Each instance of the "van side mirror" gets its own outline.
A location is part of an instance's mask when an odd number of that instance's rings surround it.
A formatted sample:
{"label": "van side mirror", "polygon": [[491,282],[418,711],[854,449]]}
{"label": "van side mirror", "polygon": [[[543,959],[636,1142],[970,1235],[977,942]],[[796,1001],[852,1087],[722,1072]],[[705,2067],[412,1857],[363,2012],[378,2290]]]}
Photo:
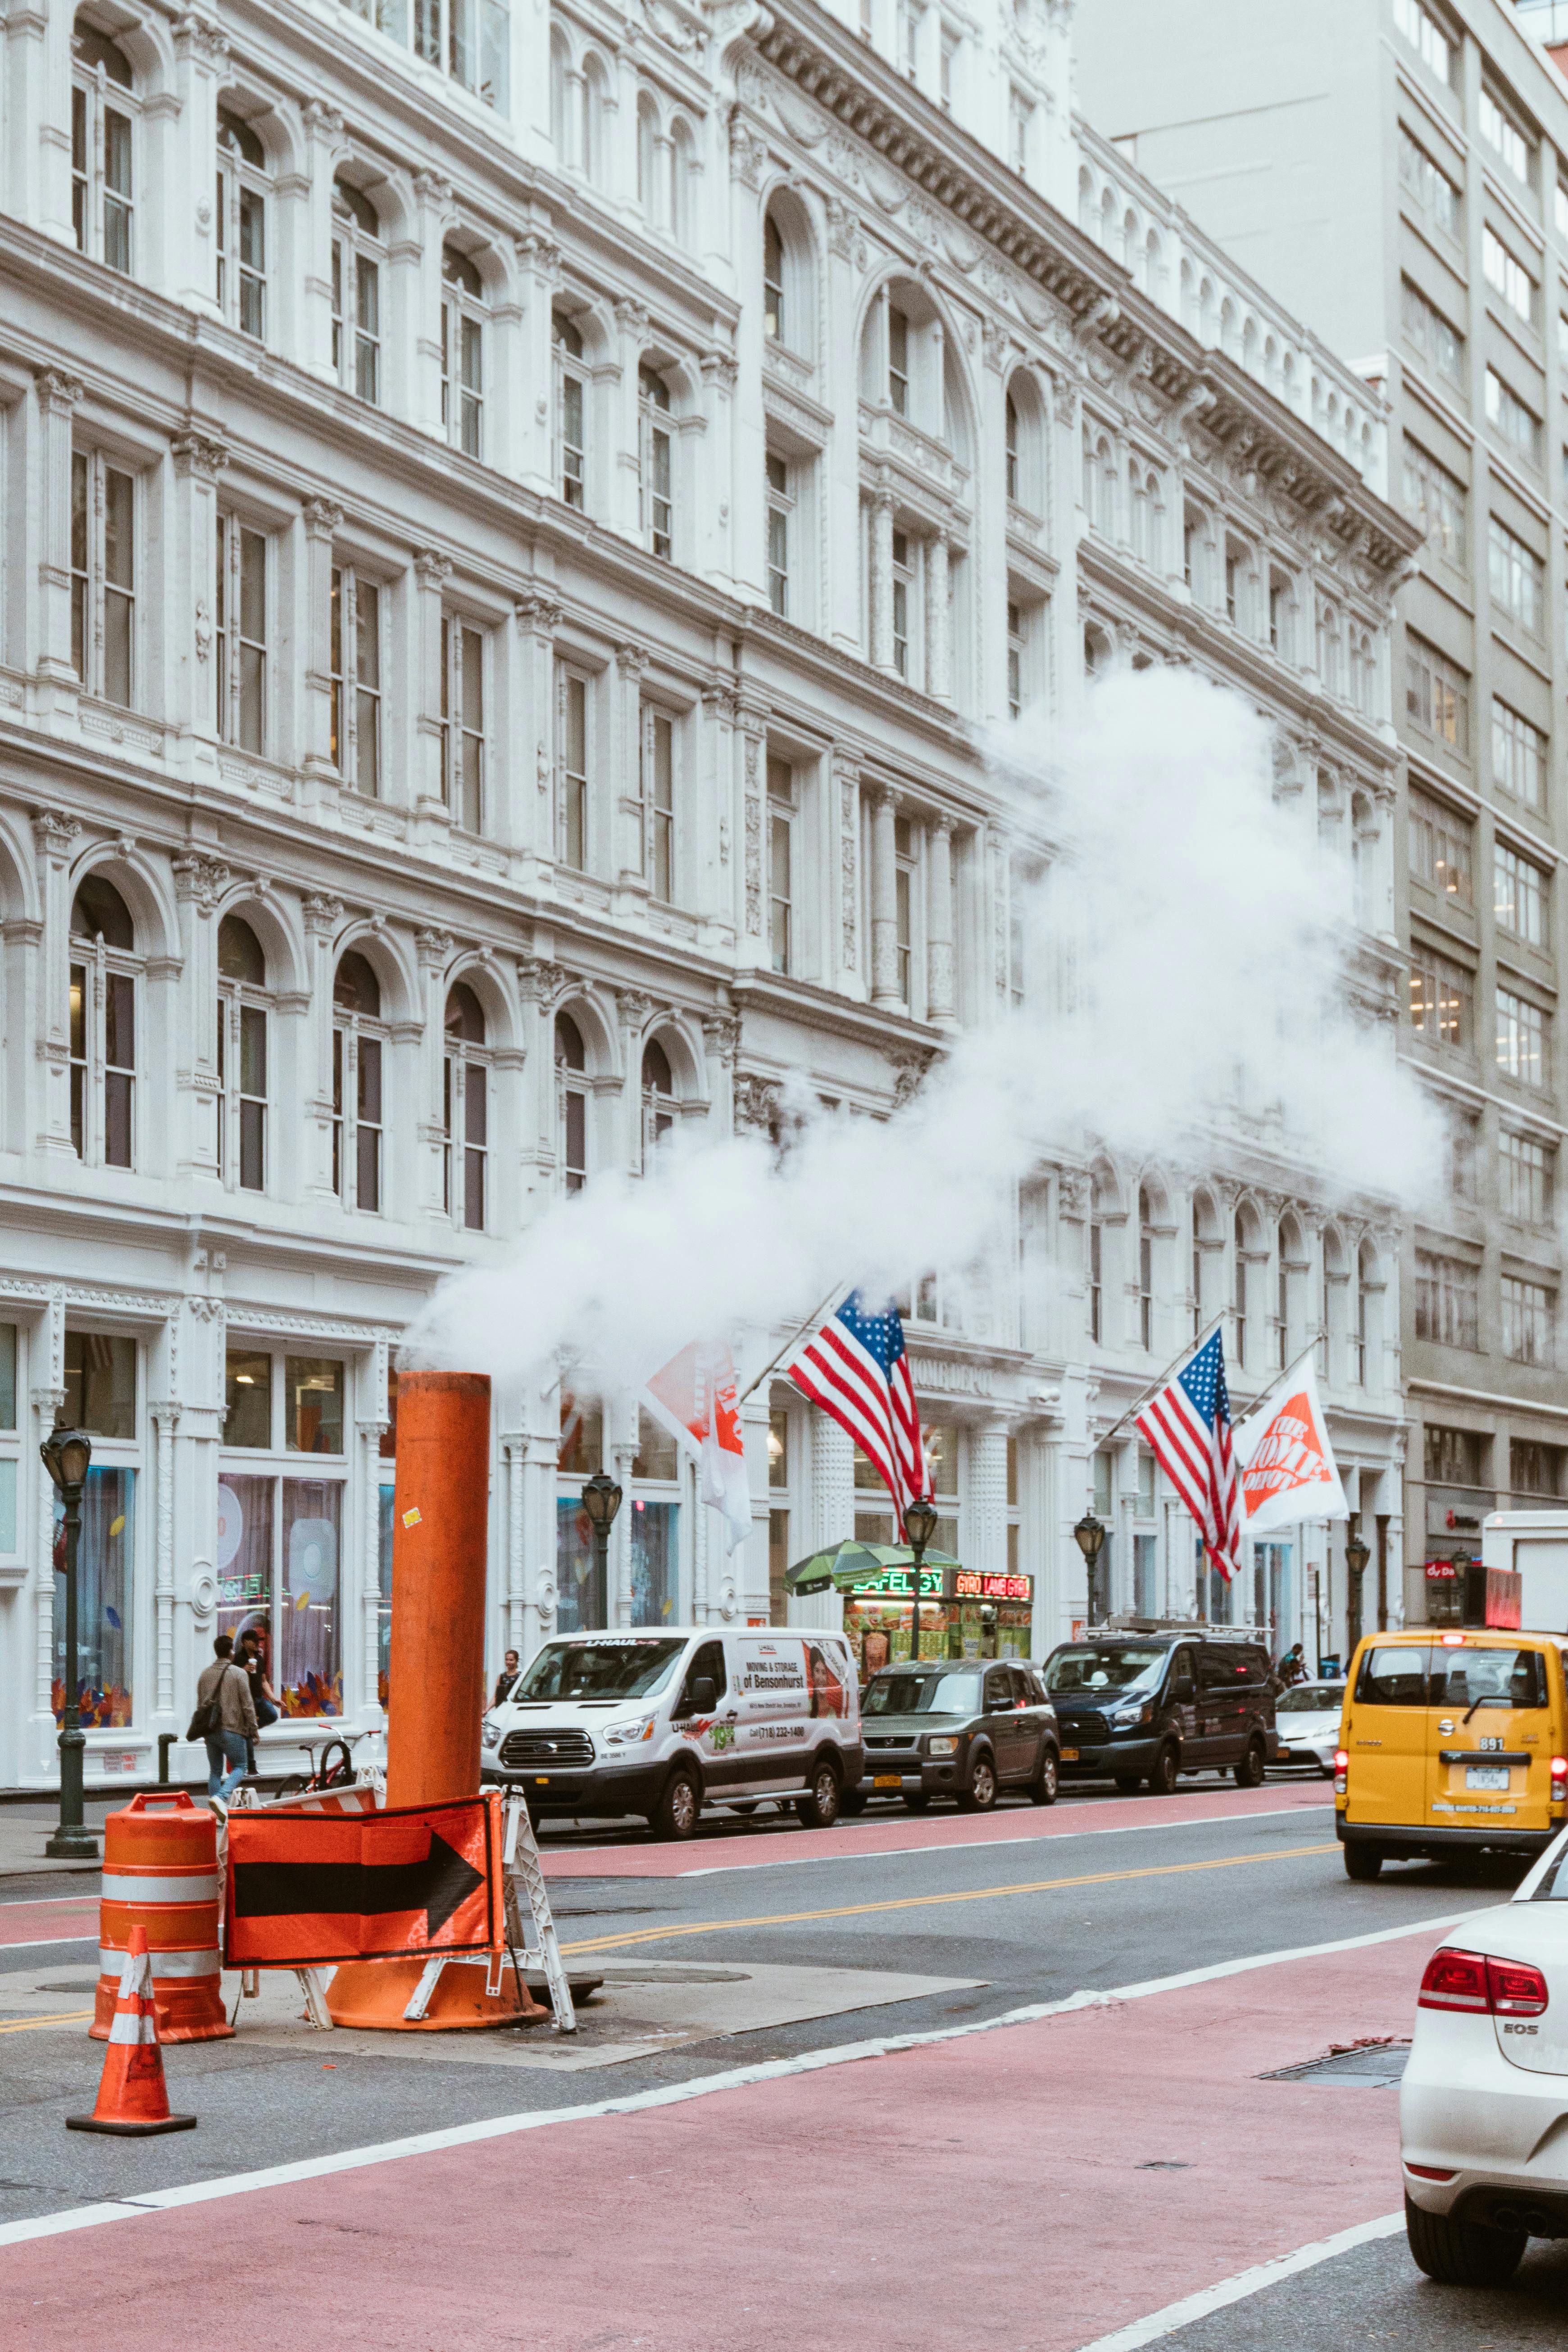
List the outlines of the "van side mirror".
{"label": "van side mirror", "polygon": [[689,1683],[687,1691],[687,1702],[684,1713],[710,1714],[717,1706],[717,1691],[714,1680],[710,1676],[700,1676]]}

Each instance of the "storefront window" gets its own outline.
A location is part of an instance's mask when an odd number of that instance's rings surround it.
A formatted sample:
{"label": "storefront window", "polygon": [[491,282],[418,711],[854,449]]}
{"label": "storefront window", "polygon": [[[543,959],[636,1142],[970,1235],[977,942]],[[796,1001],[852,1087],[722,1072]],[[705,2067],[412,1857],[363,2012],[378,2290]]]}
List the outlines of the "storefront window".
{"label": "storefront window", "polygon": [[285,1360],[286,1443],[289,1451],[323,1454],[341,1454],[343,1451],[343,1365],[336,1360],[289,1356]]}
{"label": "storefront window", "polygon": [[342,1488],[342,1482],[228,1475],[219,1486],[219,1629],[238,1636],[254,1628],[283,1716],[297,1717],[336,1716],[342,1712],[340,1587]]}
{"label": "storefront window", "polygon": [[674,1617],[678,1581],[679,1504],[635,1497],[631,1505],[630,1537],[632,1623],[638,1626],[665,1624]]}
{"label": "storefront window", "polygon": [[557,1500],[557,1534],[555,1630],[559,1634],[605,1629],[606,1622],[604,1580],[598,1571],[591,1526],[578,1498],[562,1496]]}
{"label": "storefront window", "polygon": [[[83,1494],[78,1558],[78,1696],[82,1727],[121,1727],[132,1724],[132,1709],[127,1627],[130,1622],[134,1541],[135,1471],[127,1467],[90,1467]],[[63,1505],[56,1498],[54,1556],[57,1578],[55,1588],[53,1706],[57,1723],[65,1718],[65,1536]]]}
{"label": "storefront window", "polygon": [[68,1329],[64,1348],[65,1402],[56,1425],[80,1428],[96,1436],[132,1441],[136,1437],[136,1343],[133,1339]]}

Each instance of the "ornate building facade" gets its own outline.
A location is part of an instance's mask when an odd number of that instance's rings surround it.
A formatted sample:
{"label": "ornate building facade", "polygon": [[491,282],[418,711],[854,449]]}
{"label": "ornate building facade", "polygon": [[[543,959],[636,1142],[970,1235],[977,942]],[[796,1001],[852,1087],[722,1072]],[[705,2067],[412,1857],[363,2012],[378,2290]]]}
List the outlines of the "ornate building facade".
{"label": "ornate building facade", "polygon": [[[1348,961],[1369,1004],[1393,1002],[1389,597],[1415,534],[1387,506],[1382,404],[1070,111],[1069,11],[1053,0],[1011,8],[607,5],[245,0],[207,14],[126,0],[12,16],[0,85],[0,909],[7,1009],[0,1071],[0,1783],[46,1781],[63,1693],[52,1503],[37,1444],[59,1413],[93,1432],[81,1581],[89,1780],[147,1775],[218,1627],[258,1624],[286,1711],[270,1748],[326,1712],[374,1726],[384,1702],[396,1343],[444,1273],[496,1261],[550,1200],[641,1167],[672,1126],[769,1128],[791,1074],[848,1111],[885,1118],[961,1031],[1000,1019],[1030,980],[1015,951],[1015,878],[1053,845],[1017,839],[979,739],[1026,708],[1049,730],[1107,663],[1180,660],[1231,683],[1276,723],[1303,855],[1337,861]],[[1074,1520],[1099,1501],[1117,1605],[1261,1613],[1281,1642],[1343,1606],[1321,1529],[1276,1546],[1228,1599],[1198,1584],[1191,1532],[1135,1444],[1098,1442],[1188,1331],[1225,1306],[1243,1396],[1316,1334],[1355,1507],[1398,1545],[1397,1261],[1385,1204],[1329,1198],[1259,1123],[1217,1131],[1202,1167],[1119,1167],[1081,1137],[1052,1140],[985,1284],[913,1279],[909,1339],[951,1546],[981,1570],[1030,1576],[1037,1654],[1084,1614]],[[494,1651],[580,1623],[768,1618],[789,1559],[879,1514],[845,1439],[776,1386],[747,1407],[756,1532],[726,1561],[674,1456],[627,1399],[497,1389],[491,1559]],[[604,1463],[627,1492],[602,1592],[574,1507],[584,1473]]]}

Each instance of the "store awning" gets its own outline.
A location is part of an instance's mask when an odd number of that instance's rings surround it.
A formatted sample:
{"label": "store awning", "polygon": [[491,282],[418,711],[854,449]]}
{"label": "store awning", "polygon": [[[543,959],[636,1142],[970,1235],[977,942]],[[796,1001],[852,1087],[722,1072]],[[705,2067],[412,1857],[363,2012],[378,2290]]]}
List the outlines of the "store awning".
{"label": "store awning", "polygon": [[[846,1538],[795,1564],[785,1572],[785,1587],[792,1594],[805,1595],[827,1590],[853,1591],[881,1579],[890,1570],[911,1569],[915,1563],[914,1550],[908,1545],[879,1545]],[[929,1547],[923,1556],[922,1568],[940,1572],[961,1565],[953,1557]]]}

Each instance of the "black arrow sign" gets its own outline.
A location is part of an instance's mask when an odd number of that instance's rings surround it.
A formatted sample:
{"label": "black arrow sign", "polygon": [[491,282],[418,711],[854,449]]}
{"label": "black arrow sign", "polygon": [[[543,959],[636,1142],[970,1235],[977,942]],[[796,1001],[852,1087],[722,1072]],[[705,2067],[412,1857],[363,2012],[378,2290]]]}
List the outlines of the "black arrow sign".
{"label": "black arrow sign", "polygon": [[425,1910],[427,1936],[433,1938],[474,1892],[485,1885],[485,1876],[432,1830],[427,1855],[417,1861],[389,1864],[322,1863],[240,1862],[233,1868],[235,1917],[254,1918],[324,1914],[366,1916]]}

